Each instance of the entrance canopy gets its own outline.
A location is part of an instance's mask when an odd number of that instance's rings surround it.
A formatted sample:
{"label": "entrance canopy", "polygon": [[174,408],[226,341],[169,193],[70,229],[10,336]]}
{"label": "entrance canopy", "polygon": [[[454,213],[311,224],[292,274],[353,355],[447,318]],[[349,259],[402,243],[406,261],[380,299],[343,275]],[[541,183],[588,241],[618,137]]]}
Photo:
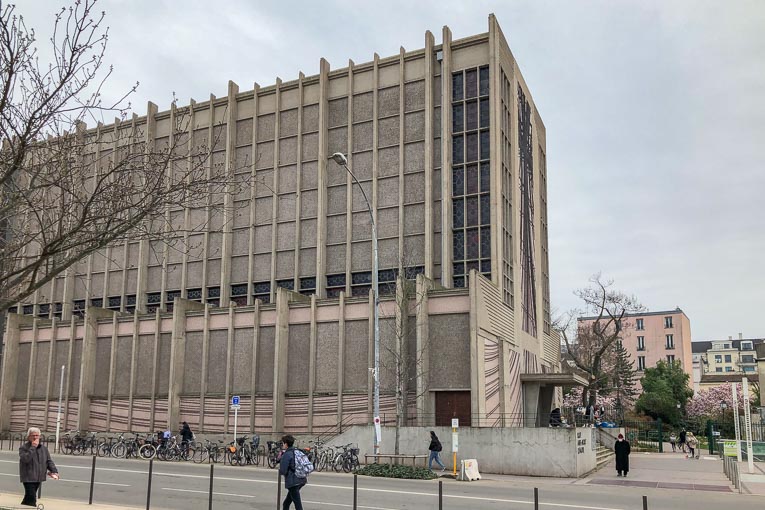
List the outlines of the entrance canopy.
{"label": "entrance canopy", "polygon": [[522,383],[537,383],[541,386],[587,386],[587,379],[577,374],[571,373],[532,373],[528,374],[521,374],[520,379]]}

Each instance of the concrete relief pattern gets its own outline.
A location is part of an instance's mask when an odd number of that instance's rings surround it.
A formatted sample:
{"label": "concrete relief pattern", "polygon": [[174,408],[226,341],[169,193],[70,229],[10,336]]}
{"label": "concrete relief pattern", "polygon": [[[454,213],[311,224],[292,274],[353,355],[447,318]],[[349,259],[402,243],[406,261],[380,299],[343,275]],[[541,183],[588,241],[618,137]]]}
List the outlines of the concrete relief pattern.
{"label": "concrete relief pattern", "polygon": [[253,122],[252,118],[236,121],[236,138],[235,142],[237,146],[250,145],[252,142],[252,134]]}
{"label": "concrete relief pattern", "polygon": [[[368,150],[372,149],[373,143],[373,127],[371,121],[353,125],[353,151],[355,152]],[[360,180],[362,178],[357,175]],[[356,167],[354,164],[354,171]]]}
{"label": "concrete relief pattern", "polygon": [[407,83],[404,86],[404,107],[406,112],[423,109],[425,108],[425,81],[423,80]]}
{"label": "concrete relief pattern", "polygon": [[228,402],[226,398],[206,398],[204,403],[203,416],[203,423],[200,428],[206,432],[215,433],[220,433],[224,432],[224,415]]}
{"label": "concrete relief pattern", "polygon": [[258,396],[255,401],[255,428],[259,430],[266,429],[270,429],[272,426],[273,412],[273,401],[272,397]]}
{"label": "concrete relief pattern", "polygon": [[317,432],[326,431],[333,429],[337,426],[337,415],[338,399],[336,393],[335,395],[315,396],[313,402],[313,430]]}
{"label": "concrete relief pattern", "polygon": [[510,348],[509,355],[507,376],[505,379],[508,383],[505,389],[509,406],[508,411],[511,421],[508,423],[506,419],[506,426],[516,426],[520,425],[522,418],[522,385],[520,381],[522,359],[520,353]]}
{"label": "concrete relief pattern", "polygon": [[107,417],[108,401],[104,399],[91,399],[90,406],[90,414],[88,426],[88,430],[93,431],[98,431],[107,430]]}
{"label": "concrete relief pattern", "polygon": [[373,116],[373,101],[372,92],[358,94],[353,96],[353,122],[372,120]]}
{"label": "concrete relief pattern", "polygon": [[308,425],[308,396],[288,396],[285,400],[285,416],[284,423],[285,429],[300,430],[306,430]]}
{"label": "concrete relief pattern", "polygon": [[[129,415],[130,403],[126,397],[121,399],[113,399],[111,404],[110,413],[110,420],[108,429],[99,429],[102,430],[108,430],[116,432],[129,432],[131,429],[128,422]],[[148,429],[140,429],[142,430],[149,430]]]}
{"label": "concrete relief pattern", "polygon": [[25,400],[13,400],[11,405],[10,432],[19,432],[26,431],[28,428],[27,424],[26,405],[26,391],[22,398]]}
{"label": "concrete relief pattern", "polygon": [[46,398],[46,389],[48,374],[48,367],[50,356],[50,348],[51,342],[47,341],[37,343],[35,366],[34,366],[32,386],[32,398]]}
{"label": "concrete relief pattern", "polygon": [[302,127],[303,133],[318,131],[319,127],[319,104],[314,104],[312,105],[307,105],[303,107],[303,122]]}
{"label": "concrete relief pattern", "polygon": [[328,114],[328,127],[330,128],[347,125],[348,106],[348,102],[347,98],[340,98],[329,101]]}
{"label": "concrete relief pattern", "polygon": [[382,118],[398,114],[399,110],[399,98],[400,90],[398,86],[378,90],[378,118]]}
{"label": "concrete relief pattern", "polygon": [[313,218],[317,217],[318,199],[318,191],[314,190],[302,191],[301,212],[301,218]]}
{"label": "concrete relief pattern", "polygon": [[500,408],[499,347],[497,343],[489,339],[482,339],[484,346],[484,373],[486,421],[483,425],[489,425],[494,426],[498,424],[500,419]]}
{"label": "concrete relief pattern", "polygon": [[301,165],[301,190],[317,189],[318,183],[318,162],[306,162]]}
{"label": "concrete relief pattern", "polygon": [[157,375],[158,373],[157,390],[156,396],[160,397],[167,397],[169,389],[169,375],[171,339],[171,333],[161,333],[160,338],[158,356]]}
{"label": "concrete relief pattern", "polygon": [[257,141],[261,142],[274,139],[275,125],[275,114],[268,114],[266,115],[262,115],[257,117]]}
{"label": "concrete relief pattern", "polygon": [[378,126],[378,147],[385,147],[399,144],[398,143],[400,138],[400,118],[397,116],[385,118],[380,120]]}
{"label": "concrete relief pattern", "polygon": [[397,176],[399,173],[399,147],[397,146],[392,147],[382,148],[378,150],[378,173],[379,177]]}

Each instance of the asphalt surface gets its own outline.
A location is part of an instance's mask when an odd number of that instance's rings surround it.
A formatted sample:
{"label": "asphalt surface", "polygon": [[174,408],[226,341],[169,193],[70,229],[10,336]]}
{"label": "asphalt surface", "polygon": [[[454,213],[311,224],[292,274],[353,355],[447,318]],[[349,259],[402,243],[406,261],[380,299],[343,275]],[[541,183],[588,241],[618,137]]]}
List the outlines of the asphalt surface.
{"label": "asphalt surface", "polygon": [[[484,480],[469,483],[443,479],[443,508],[450,510],[485,510],[519,508],[533,509],[534,487],[539,487],[539,507],[543,509],[643,510],[642,495],[648,496],[648,509],[738,510],[761,509],[765,506],[765,498],[728,493],[624,487],[590,484],[586,480],[572,481],[543,479],[516,481],[509,477],[486,475]],[[214,466],[213,509],[276,509],[277,505],[277,472],[268,468]],[[210,466],[190,463],[156,462],[153,467],[151,509],[208,509]],[[371,510],[438,509],[438,481],[393,480],[358,476],[358,509]],[[148,461],[97,458],[93,502],[146,508],[148,481]],[[305,509],[353,508],[353,475],[314,472],[302,493]],[[59,467],[62,479],[43,484],[43,497],[80,501],[87,507],[92,458],[57,455],[53,457]],[[17,454],[13,452],[0,452],[0,492],[22,494],[22,488],[19,482]]]}

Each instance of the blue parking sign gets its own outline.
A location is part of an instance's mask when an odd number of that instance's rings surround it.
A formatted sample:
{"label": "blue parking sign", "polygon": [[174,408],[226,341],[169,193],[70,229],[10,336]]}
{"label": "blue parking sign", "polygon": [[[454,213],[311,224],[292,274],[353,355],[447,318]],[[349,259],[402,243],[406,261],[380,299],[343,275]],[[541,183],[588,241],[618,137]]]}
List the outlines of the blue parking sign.
{"label": "blue parking sign", "polygon": [[236,395],[231,397],[231,405],[239,405],[240,403],[240,396]]}

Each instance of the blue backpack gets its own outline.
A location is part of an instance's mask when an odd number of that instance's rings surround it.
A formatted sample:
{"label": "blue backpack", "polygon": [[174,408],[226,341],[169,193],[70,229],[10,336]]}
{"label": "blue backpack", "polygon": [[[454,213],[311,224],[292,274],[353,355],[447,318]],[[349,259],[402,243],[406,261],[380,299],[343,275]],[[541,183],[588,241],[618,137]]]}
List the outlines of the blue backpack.
{"label": "blue backpack", "polygon": [[314,467],[304,452],[298,449],[294,449],[294,467],[295,474],[297,478],[307,479],[310,473],[314,471]]}

